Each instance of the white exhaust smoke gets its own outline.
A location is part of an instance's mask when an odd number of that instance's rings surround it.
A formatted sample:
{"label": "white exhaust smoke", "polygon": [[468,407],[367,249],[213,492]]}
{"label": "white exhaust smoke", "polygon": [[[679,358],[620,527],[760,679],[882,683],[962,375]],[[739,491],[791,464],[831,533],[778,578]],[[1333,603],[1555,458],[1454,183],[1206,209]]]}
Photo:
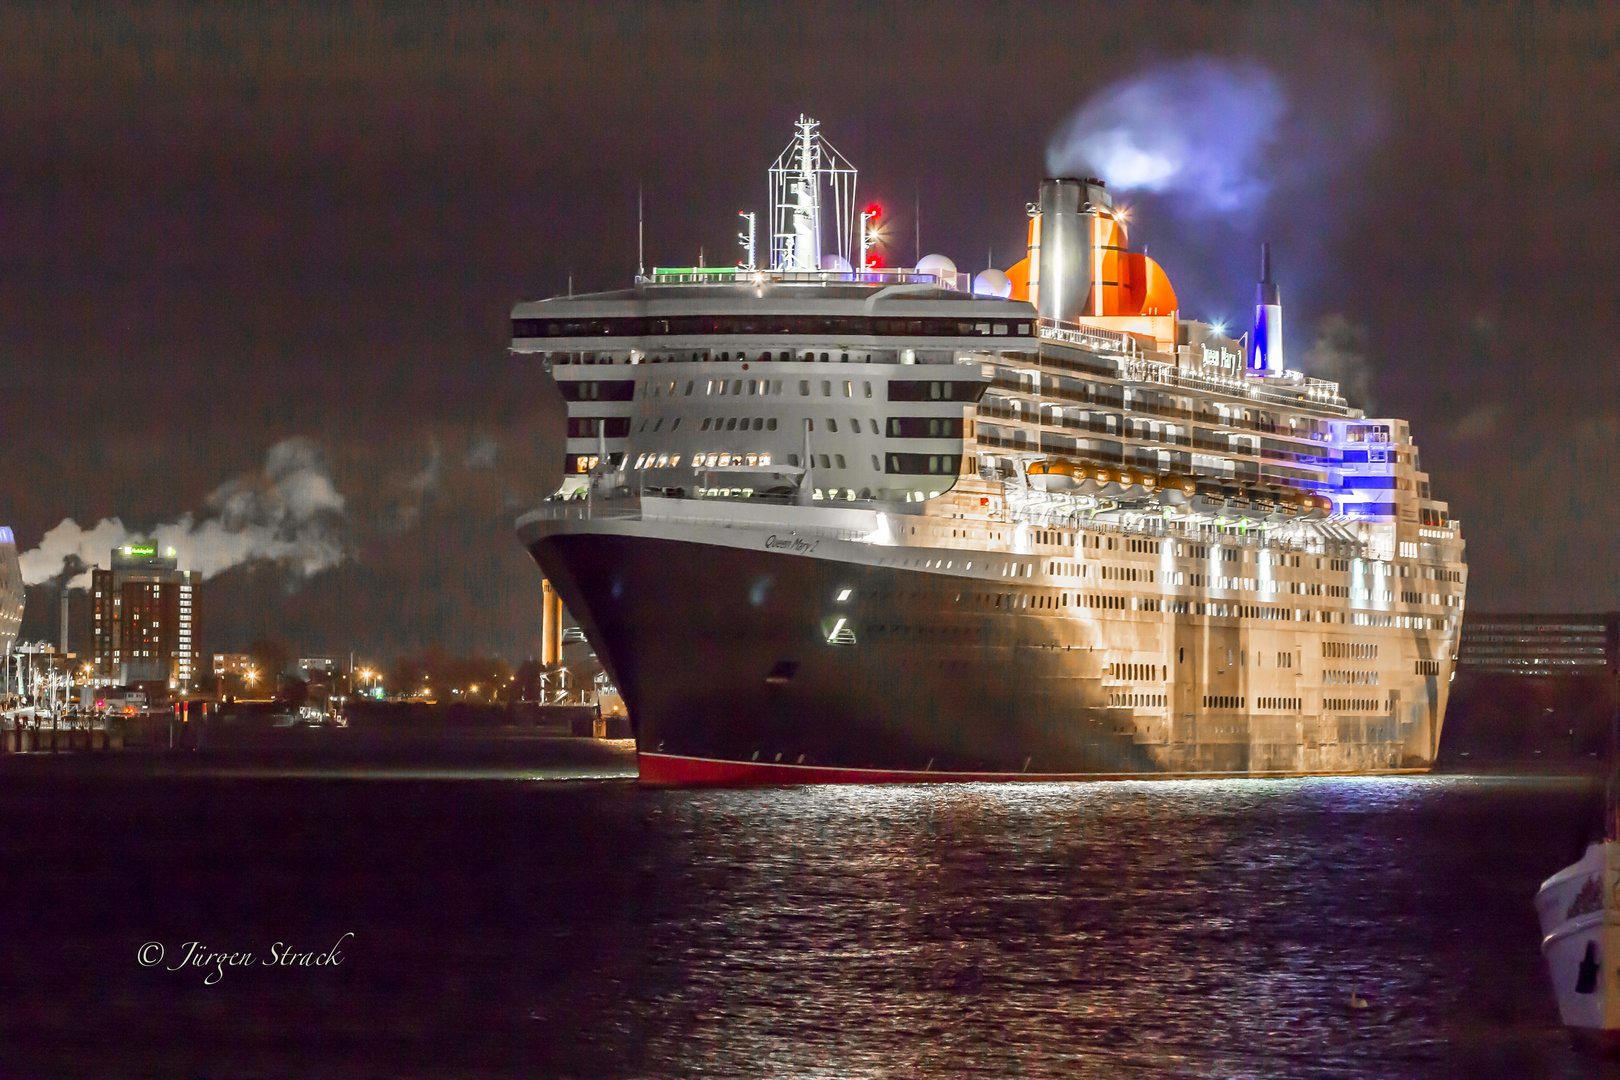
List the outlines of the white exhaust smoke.
{"label": "white exhaust smoke", "polygon": [[1195,216],[1259,211],[1272,188],[1264,160],[1289,105],[1281,83],[1263,67],[1204,58],[1197,58],[1158,66],[1107,87],[1084,103],[1051,139],[1046,157],[1049,176],[1100,176],[1116,192],[1145,191],[1171,198],[1182,212]]}
{"label": "white exhaust smoke", "polygon": [[[341,563],[346,553],[339,531],[346,501],[332,483],[319,447],[310,439],[295,436],[278,443],[268,452],[263,469],[227,481],[208,496],[205,516],[183,513],[177,521],[146,530],[131,530],[118,517],[106,518],[86,530],[69,517],[45,534],[39,546],[19,557],[25,584],[40,584],[81,566],[107,566],[112,549],[137,540],[152,539],[161,552],[173,548],[181,569],[199,571],[204,581],[243,563],[259,560],[278,562],[305,579]],[[69,580],[69,588],[86,588],[91,578],[87,569]]]}

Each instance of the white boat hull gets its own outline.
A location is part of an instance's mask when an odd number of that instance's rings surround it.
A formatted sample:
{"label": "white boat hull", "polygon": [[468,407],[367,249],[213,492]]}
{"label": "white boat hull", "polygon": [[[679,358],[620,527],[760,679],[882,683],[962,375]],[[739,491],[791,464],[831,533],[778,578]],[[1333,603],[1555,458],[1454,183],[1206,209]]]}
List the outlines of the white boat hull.
{"label": "white boat hull", "polygon": [[1607,1047],[1620,1044],[1620,842],[1592,843],[1581,860],[1547,879],[1537,893],[1536,906],[1543,934],[1542,948],[1557,999],[1561,1018],[1579,1041]]}

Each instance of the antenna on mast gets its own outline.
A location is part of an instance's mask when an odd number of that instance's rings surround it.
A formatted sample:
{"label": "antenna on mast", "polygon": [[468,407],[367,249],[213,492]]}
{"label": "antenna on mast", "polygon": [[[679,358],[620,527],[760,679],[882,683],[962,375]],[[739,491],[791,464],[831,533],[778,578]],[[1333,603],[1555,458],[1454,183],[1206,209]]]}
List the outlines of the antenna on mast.
{"label": "antenna on mast", "polygon": [[645,277],[644,260],[644,222],[643,187],[638,182],[638,277]]}
{"label": "antenna on mast", "polygon": [[746,262],[742,268],[750,271],[757,270],[756,251],[756,240],[757,218],[754,212],[739,211],[739,216],[745,219],[747,223],[747,228],[746,232],[738,234],[739,243],[746,251]]}
{"label": "antenna on mast", "polygon": [[914,217],[915,245],[914,266],[921,261],[920,250],[920,180],[915,180],[914,185]]}

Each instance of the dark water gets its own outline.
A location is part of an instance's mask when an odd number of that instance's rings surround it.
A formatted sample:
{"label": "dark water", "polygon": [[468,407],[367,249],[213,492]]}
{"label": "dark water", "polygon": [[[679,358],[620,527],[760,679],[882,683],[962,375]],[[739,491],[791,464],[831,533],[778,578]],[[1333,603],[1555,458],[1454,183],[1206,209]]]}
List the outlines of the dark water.
{"label": "dark water", "polygon": [[[623,780],[559,780],[500,775],[150,775],[112,768],[84,778],[54,762],[50,768],[0,769],[0,919],[0,1075],[307,1076],[914,1077],[1620,1076],[1567,1048],[1541,966],[1531,897],[1540,880],[1572,858],[1596,790],[1578,781],[1434,778],[648,793]],[[167,971],[188,943],[267,958],[274,943],[323,954],[346,933],[337,967],[251,966]],[[165,946],[165,961],[142,968],[136,954],[147,941]],[[1347,1008],[1356,990],[1371,1008]]]}

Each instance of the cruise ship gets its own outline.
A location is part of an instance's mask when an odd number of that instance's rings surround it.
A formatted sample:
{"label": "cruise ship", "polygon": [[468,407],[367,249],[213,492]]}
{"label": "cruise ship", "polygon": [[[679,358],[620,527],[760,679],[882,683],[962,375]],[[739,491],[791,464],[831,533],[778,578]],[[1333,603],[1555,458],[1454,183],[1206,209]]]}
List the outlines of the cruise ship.
{"label": "cruise ship", "polygon": [[643,784],[680,785],[917,782],[1154,776],[1278,776],[1427,770],[1437,754],[1464,602],[1466,574],[1461,526],[1434,495],[1406,421],[1365,416],[1330,383],[1285,367],[1280,289],[1263,254],[1254,323],[1240,337],[1182,315],[1167,271],[1129,246],[1125,215],[1100,177],[1048,178],[1028,208],[1028,257],[970,277],[939,255],[900,269],[873,266],[871,212],[856,210],[854,170],[805,118],[769,175],[768,256],[755,262],[755,219],[747,214],[739,267],[652,268],[627,289],[519,303],[512,310],[513,361],[544,365],[567,403],[566,479],[557,493],[517,522],[520,537],[589,639],[629,708]]}

